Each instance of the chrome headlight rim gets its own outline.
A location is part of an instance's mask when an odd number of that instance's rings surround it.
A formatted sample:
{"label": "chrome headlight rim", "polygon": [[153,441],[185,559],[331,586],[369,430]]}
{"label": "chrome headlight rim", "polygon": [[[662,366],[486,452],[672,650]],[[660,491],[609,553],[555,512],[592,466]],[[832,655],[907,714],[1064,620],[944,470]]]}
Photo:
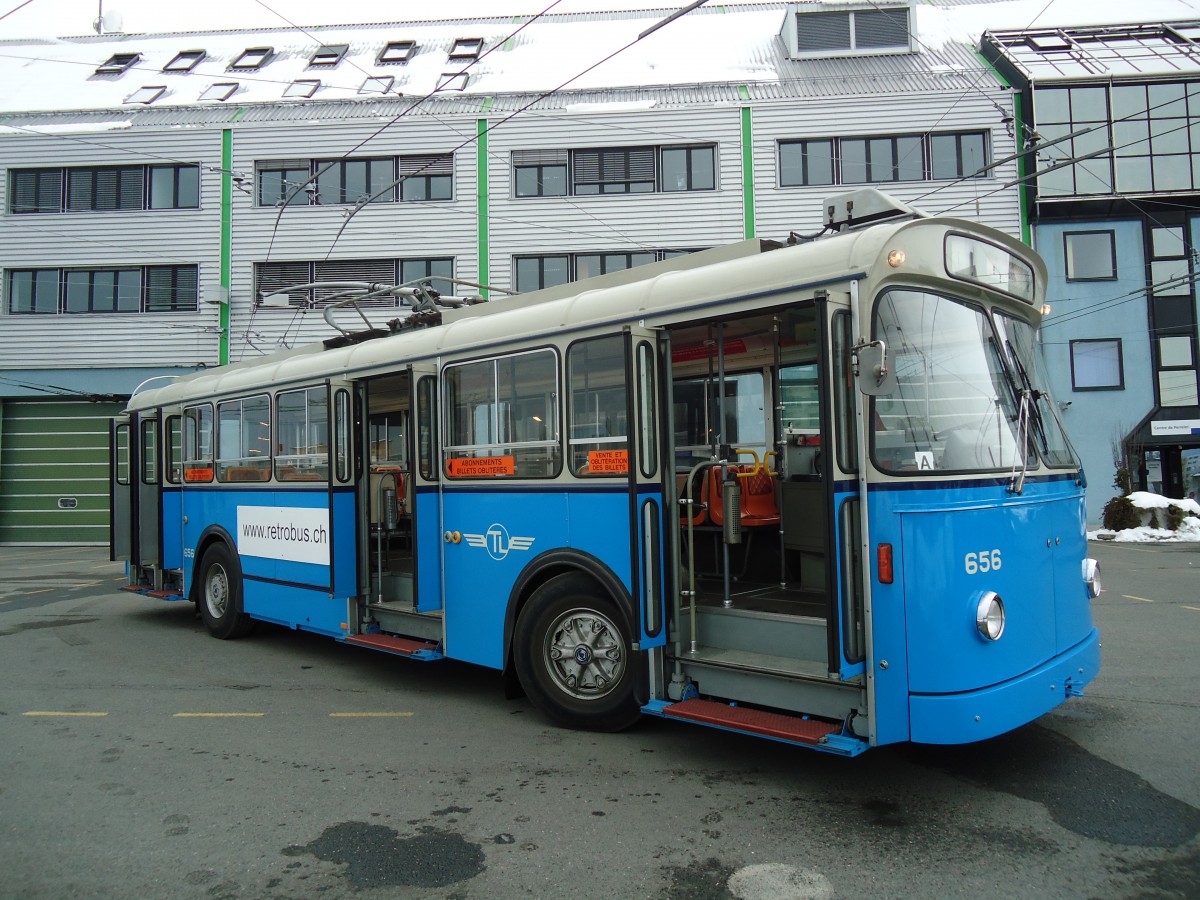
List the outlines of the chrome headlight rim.
{"label": "chrome headlight rim", "polygon": [[1098,598],[1102,589],[1100,564],[1098,560],[1089,557],[1083,560],[1083,579],[1088,590],[1089,598],[1094,600]]}
{"label": "chrome headlight rim", "polygon": [[977,604],[976,613],[976,623],[977,629],[982,639],[989,642],[997,641],[1004,633],[1006,626],[1006,614],[1004,604],[1001,597],[995,591],[988,591],[983,593]]}

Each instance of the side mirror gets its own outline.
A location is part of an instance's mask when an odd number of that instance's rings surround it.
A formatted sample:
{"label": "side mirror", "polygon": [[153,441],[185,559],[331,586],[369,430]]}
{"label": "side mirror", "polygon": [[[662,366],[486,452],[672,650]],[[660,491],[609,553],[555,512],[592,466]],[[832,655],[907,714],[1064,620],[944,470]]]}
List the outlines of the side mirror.
{"label": "side mirror", "polygon": [[892,394],[896,387],[896,377],[889,365],[886,346],[882,341],[874,341],[854,348],[857,363],[856,370],[858,386],[861,393],[872,396]]}

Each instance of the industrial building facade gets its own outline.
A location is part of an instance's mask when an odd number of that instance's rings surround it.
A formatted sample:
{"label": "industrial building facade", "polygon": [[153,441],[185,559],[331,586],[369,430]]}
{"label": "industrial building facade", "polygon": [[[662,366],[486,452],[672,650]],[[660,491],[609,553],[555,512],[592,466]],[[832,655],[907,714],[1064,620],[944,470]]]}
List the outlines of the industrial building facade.
{"label": "industrial building facade", "polygon": [[[140,384],[332,336],[326,291],[281,289],[315,281],[407,282],[423,278],[452,294],[535,289],[755,236],[783,240],[820,231],[824,197],[868,183],[931,213],[951,212],[1029,238],[1017,154],[1018,93],[977,54],[977,42],[922,36],[922,8],[901,4],[842,5],[761,3],[698,9],[654,31],[669,10],[266,30],[4,41],[0,142],[0,542],[101,542],[107,540],[107,419]],[[1085,382],[1112,357],[1107,331],[1076,351]],[[1120,345],[1127,387],[1152,376],[1138,368],[1133,345]],[[406,313],[403,308],[367,308],[375,325]],[[363,327],[356,311],[329,311],[342,328]],[[1090,268],[1098,237],[1075,237]],[[1166,344],[1160,374],[1183,356]]]}

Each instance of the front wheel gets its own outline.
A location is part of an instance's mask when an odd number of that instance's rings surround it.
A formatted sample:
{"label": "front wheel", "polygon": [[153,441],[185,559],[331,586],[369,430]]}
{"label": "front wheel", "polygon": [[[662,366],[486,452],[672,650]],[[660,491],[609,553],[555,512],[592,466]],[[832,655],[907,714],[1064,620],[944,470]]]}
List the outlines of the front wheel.
{"label": "front wheel", "polygon": [[533,594],[518,620],[514,635],[515,666],[522,685],[536,707],[555,722],[569,727],[601,731],[616,731],[629,727],[639,718],[640,710],[634,695],[635,676],[629,637],[621,615],[588,578],[576,575],[561,575],[550,580]]}
{"label": "front wheel", "polygon": [[240,569],[235,558],[224,544],[218,543],[211,546],[204,554],[200,568],[200,579],[198,585],[201,618],[210,634],[221,639],[235,638],[247,635],[253,630],[255,622],[242,612],[242,581]]}

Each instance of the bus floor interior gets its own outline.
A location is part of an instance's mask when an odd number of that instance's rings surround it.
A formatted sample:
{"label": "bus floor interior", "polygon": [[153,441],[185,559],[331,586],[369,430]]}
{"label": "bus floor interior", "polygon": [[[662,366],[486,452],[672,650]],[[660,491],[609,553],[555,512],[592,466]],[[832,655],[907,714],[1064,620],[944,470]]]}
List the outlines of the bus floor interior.
{"label": "bus floor interior", "polygon": [[[821,559],[789,549],[782,550],[785,566],[781,567],[781,554],[778,527],[744,529],[741,544],[724,545],[719,530],[694,531],[694,562],[696,569],[695,586],[697,605],[822,619],[826,616],[828,599],[819,575],[813,574],[824,563]],[[682,587],[689,590],[687,574],[687,528],[684,528]],[[728,546],[728,598],[726,594],[725,550]]]}

